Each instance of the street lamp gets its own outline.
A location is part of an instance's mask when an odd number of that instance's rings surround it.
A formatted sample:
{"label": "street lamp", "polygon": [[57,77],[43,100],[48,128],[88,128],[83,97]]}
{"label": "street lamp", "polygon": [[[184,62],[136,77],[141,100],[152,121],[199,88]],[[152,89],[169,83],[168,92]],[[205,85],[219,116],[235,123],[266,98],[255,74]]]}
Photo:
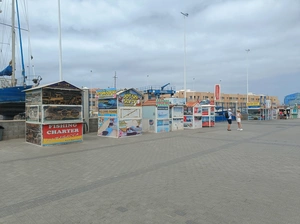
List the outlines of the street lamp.
{"label": "street lamp", "polygon": [[186,100],[186,31],[185,18],[188,17],[188,13],[185,13],[181,12],[181,13],[184,17],[184,97]]}
{"label": "street lamp", "polygon": [[193,78],[193,91],[192,89],[193,93],[193,102],[195,97],[195,95],[194,97],[195,92],[194,88],[195,78]]}
{"label": "street lamp", "polygon": [[250,51],[250,49],[246,49],[245,51],[247,52],[247,98],[246,103],[247,113],[248,115],[248,91],[249,93],[248,88],[248,54]]}
{"label": "street lamp", "polygon": [[147,77],[146,81],[147,85],[146,84],[147,87],[146,88],[148,89],[149,82],[148,84],[149,75],[147,75]]}

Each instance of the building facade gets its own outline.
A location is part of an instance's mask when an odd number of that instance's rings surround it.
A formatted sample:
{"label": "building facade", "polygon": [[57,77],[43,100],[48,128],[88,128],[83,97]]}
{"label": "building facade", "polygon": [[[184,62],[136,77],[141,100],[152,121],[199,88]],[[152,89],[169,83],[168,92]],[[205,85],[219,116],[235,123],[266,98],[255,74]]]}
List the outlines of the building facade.
{"label": "building facade", "polygon": [[[240,107],[246,107],[247,99],[247,95],[245,94],[240,94],[222,93],[220,97],[220,100],[216,101],[215,102],[216,105],[222,105],[225,107],[236,107],[237,104]],[[212,92],[199,92],[187,90],[186,94],[187,102],[196,101],[200,101],[208,99],[208,100],[213,101],[214,101],[214,93]],[[277,96],[266,96],[266,100],[270,100],[272,108],[277,108],[280,104],[280,102]],[[249,93],[248,96],[248,103],[256,103],[260,102],[260,96],[262,96],[262,94],[258,95],[258,94]],[[174,97],[183,98],[184,96],[184,92],[183,90],[181,91],[177,91]]]}

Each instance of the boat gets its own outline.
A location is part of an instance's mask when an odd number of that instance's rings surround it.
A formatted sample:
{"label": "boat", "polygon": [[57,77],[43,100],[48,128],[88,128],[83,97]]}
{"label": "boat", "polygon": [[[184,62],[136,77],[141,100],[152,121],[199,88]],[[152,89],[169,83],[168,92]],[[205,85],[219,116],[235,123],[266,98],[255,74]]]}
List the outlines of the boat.
{"label": "boat", "polygon": [[[1,21],[0,25],[5,26],[6,30],[9,29],[11,37],[11,59],[6,67],[1,71],[0,69],[0,115],[2,115],[2,119],[9,120],[14,119],[15,116],[21,114],[25,112],[25,92],[23,91],[38,85],[41,80],[41,77],[35,78],[32,80],[32,84],[27,84],[27,77],[25,73],[24,59],[23,54],[22,38],[22,34],[20,24],[20,20],[18,4],[18,0],[11,0],[12,13],[11,18],[11,25]],[[16,65],[15,61],[16,57],[16,32],[17,30],[19,35],[21,65],[22,77],[21,83],[18,83],[15,73],[16,71]],[[15,17],[17,17],[17,28],[15,25]],[[1,53],[2,51],[2,46],[6,43],[2,42],[1,45]],[[4,11],[0,9],[0,16]],[[3,2],[0,0],[0,5]],[[10,45],[10,42],[5,44]],[[31,55],[31,59],[33,58]]]}

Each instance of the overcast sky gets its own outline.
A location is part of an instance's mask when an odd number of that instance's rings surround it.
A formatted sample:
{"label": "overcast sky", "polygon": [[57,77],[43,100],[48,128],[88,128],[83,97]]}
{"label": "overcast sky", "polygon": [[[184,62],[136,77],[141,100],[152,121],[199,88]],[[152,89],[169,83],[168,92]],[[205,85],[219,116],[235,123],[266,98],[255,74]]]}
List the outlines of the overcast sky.
{"label": "overcast sky", "polygon": [[[62,63],[63,79],[79,87],[83,86],[104,88],[113,87],[114,81],[113,77],[116,71],[117,77],[117,88],[141,87],[147,85],[154,85],[161,86],[167,83],[179,90],[184,88],[184,29],[186,34],[186,81],[187,89],[194,89],[198,91],[213,92],[214,85],[221,82],[222,92],[246,94],[247,84],[247,63],[249,67],[249,91],[256,94],[277,95],[282,102],[285,95],[300,91],[300,0],[136,0],[61,0]],[[58,0],[28,0],[30,35],[35,74],[43,76],[42,84],[59,81]],[[181,12],[190,14],[185,19]],[[244,50],[250,49],[249,54]]]}

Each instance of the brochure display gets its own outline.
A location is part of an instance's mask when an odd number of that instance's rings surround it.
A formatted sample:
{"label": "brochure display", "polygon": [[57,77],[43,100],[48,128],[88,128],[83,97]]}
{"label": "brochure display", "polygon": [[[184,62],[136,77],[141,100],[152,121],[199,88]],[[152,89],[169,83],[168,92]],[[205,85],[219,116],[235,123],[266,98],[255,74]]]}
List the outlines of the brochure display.
{"label": "brochure display", "polygon": [[201,105],[197,102],[187,102],[186,106],[184,108],[184,128],[187,129],[191,129],[202,128],[202,109]]}
{"label": "brochure display", "polygon": [[142,110],[141,103],[142,95],[134,89],[130,89],[118,92],[114,88],[105,89],[97,90],[98,104],[98,136],[118,138],[125,137],[141,135],[142,131]]}
{"label": "brochure display", "polygon": [[215,125],[215,105],[201,105],[202,111],[202,127],[214,127]]}
{"label": "brochure display", "polygon": [[143,131],[146,132],[160,133],[161,132],[168,132],[170,131],[169,124],[169,101],[161,99],[158,99],[154,100],[149,100],[144,103],[142,109],[143,107]]}
{"label": "brochure display", "polygon": [[82,142],[83,138],[83,123],[81,99],[81,89],[76,87],[65,81],[62,81],[52,84],[36,87],[26,90],[26,124],[25,126],[26,130],[25,134],[26,138],[26,142],[43,146],[76,142]]}
{"label": "brochure display", "polygon": [[184,130],[184,107],[186,103],[186,100],[183,98],[165,98],[165,100],[169,101],[170,107],[169,116],[170,130],[173,131]]}

